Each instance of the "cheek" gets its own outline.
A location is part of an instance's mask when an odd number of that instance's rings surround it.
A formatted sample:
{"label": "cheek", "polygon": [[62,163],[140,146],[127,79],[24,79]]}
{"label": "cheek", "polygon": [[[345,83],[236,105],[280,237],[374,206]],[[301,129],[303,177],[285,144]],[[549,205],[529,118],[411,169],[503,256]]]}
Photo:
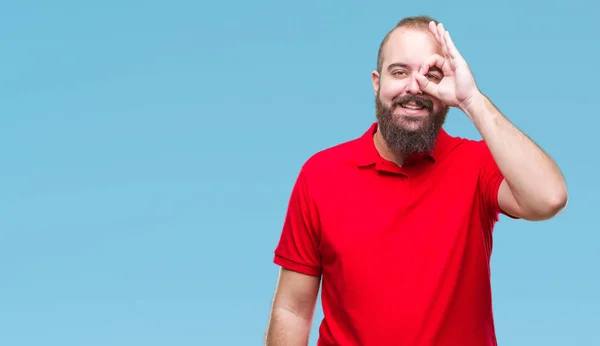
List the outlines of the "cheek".
{"label": "cheek", "polygon": [[380,87],[380,96],[382,100],[386,101],[390,101],[394,98],[401,94],[405,88],[405,87],[401,81],[389,81],[386,83],[382,83]]}
{"label": "cheek", "polygon": [[438,112],[439,111],[443,109],[446,105],[446,104],[437,99],[433,99],[434,111]]}

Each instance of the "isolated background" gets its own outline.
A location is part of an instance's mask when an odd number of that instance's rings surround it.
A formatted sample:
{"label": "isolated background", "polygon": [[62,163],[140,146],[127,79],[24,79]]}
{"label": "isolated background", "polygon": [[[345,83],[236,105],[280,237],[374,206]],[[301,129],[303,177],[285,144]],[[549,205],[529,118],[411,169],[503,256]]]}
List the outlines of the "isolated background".
{"label": "isolated background", "polygon": [[[498,338],[502,345],[599,345],[599,259],[597,138],[598,126],[598,4],[587,2],[508,1],[492,3],[476,1],[403,2],[399,1],[319,1],[293,2],[267,1],[108,1],[7,1],[0,4],[0,163],[0,344],[13,346],[186,345],[257,345],[262,343],[278,268],[271,263],[292,186],[301,165],[314,152],[361,135],[375,118],[370,78],[381,38],[401,17],[427,13],[443,21],[475,73],[479,85],[517,126],[526,132],[558,161],[568,180],[570,196],[569,209],[551,222],[529,223],[502,218],[496,229],[493,259],[493,289]],[[465,114],[452,110],[446,128],[452,135],[480,138]],[[311,340],[313,346],[322,312],[319,307]]]}

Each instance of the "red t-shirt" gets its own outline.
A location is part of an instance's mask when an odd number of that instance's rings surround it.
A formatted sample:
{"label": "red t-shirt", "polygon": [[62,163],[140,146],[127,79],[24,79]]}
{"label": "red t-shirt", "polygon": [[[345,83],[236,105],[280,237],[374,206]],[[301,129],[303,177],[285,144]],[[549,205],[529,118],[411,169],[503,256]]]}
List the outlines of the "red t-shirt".
{"label": "red t-shirt", "polygon": [[319,152],[310,158],[303,166],[293,189],[280,240],[276,248],[274,262],[283,267],[309,275],[322,276],[322,301],[324,316],[319,329],[318,345],[367,346],[405,345],[434,346],[481,346],[496,345],[491,296],[490,261],[493,228],[501,211],[496,197],[503,177],[484,142],[452,137],[442,130],[431,154],[411,157],[400,167],[382,158],[374,147],[373,136],[377,128],[376,122],[362,137]]}

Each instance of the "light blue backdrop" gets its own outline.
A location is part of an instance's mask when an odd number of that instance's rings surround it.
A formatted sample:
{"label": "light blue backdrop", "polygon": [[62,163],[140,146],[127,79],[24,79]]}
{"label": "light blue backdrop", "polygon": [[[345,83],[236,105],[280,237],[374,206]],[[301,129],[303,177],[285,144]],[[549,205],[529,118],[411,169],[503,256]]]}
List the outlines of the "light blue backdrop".
{"label": "light blue backdrop", "polygon": [[[310,1],[304,2],[254,1],[201,2],[197,1],[108,1],[7,1],[0,5],[1,52],[0,57],[0,344],[13,346],[256,345],[262,343],[278,269],[271,263],[292,185],[301,164],[314,152],[362,134],[374,119],[370,73],[375,65],[378,45],[384,34],[403,16],[429,14],[443,21],[475,73],[479,85],[514,123],[544,147],[560,164],[568,179],[570,196],[568,210],[553,221],[535,224],[503,218],[496,228],[493,261],[493,288],[498,337],[501,345],[599,345],[599,249],[597,161],[598,139],[598,3],[588,2],[505,1],[487,4],[479,1],[404,2],[400,1]],[[452,110],[446,128],[453,135],[480,138],[464,114]],[[322,312],[318,310],[311,340],[313,346]]]}

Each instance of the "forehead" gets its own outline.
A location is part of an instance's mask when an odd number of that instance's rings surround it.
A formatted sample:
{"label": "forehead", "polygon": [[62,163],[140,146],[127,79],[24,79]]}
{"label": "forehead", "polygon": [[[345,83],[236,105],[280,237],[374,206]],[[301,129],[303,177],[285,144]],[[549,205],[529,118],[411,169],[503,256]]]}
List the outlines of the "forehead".
{"label": "forehead", "polygon": [[390,64],[395,63],[400,63],[412,66],[418,67],[429,57],[434,54],[438,54],[443,55],[441,48],[434,36],[429,32],[427,28],[400,28],[392,32],[384,49],[384,57],[383,64],[384,68]]}

